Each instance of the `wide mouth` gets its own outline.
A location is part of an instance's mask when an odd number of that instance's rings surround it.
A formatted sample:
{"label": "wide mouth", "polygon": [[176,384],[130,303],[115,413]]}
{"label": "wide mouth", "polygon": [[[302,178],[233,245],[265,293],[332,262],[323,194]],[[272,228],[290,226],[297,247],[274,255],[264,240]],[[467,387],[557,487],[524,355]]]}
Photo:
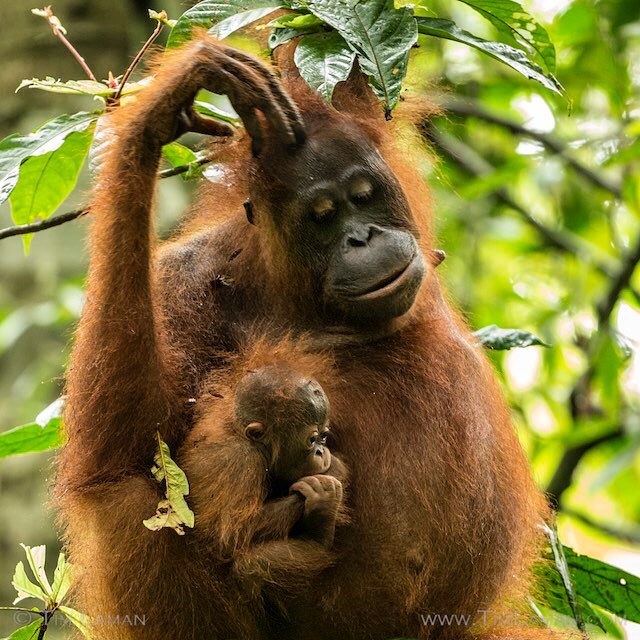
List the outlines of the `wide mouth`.
{"label": "wide mouth", "polygon": [[419,259],[415,252],[408,263],[399,269],[387,275],[381,280],[373,286],[363,292],[352,296],[354,300],[363,301],[372,300],[385,297],[401,289],[412,279],[413,273],[412,267]]}

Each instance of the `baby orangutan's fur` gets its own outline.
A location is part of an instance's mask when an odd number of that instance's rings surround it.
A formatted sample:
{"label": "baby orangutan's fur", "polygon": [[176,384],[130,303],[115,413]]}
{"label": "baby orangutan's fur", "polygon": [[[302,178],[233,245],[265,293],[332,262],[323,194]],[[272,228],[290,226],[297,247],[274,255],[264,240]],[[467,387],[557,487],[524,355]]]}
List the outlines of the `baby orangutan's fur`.
{"label": "baby orangutan's fur", "polygon": [[[480,611],[524,604],[530,567],[538,552],[538,522],[547,516],[547,503],[535,487],[489,363],[443,294],[435,268],[442,257],[434,251],[430,199],[422,180],[394,145],[395,133],[356,70],[335,92],[332,109],[306,88],[289,65],[282,64],[284,89],[262,64],[205,36],[164,56],[151,85],[110,117],[111,144],[95,189],[88,298],[68,375],[67,443],[60,457],[56,492],[71,558],[83,574],[77,588],[78,608],[92,615],[145,615],[146,626],[96,627],[97,638],[216,639],[252,634],[286,640],[385,640],[393,638],[550,637],[550,631],[425,624],[428,614],[481,616]],[[233,415],[232,399],[246,371],[280,364],[320,383],[330,401],[334,449],[349,462],[349,525],[336,529],[333,553],[302,529],[286,537],[302,512],[274,529],[256,527],[266,497],[264,457],[248,439],[209,454],[206,437]],[[161,147],[187,129],[223,136],[230,131],[193,114],[192,99],[200,86],[227,95],[244,122],[250,140],[231,145],[223,180],[205,188],[183,233],[155,254],[152,211]],[[181,537],[171,530],[150,532],[141,525],[158,503],[158,485],[149,475],[158,430],[190,477],[196,524]],[[275,583],[276,608],[254,617],[245,586]],[[241,559],[278,544],[290,545],[291,553],[256,565],[248,572]],[[209,395],[220,381],[228,386],[220,398]]]}

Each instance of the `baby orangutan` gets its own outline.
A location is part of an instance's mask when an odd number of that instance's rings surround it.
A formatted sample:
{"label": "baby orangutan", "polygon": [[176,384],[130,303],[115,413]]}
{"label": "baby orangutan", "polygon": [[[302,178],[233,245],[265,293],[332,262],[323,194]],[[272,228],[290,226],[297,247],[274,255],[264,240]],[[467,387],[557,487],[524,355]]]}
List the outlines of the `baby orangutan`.
{"label": "baby orangutan", "polygon": [[195,513],[195,527],[191,533],[197,544],[224,569],[222,587],[237,602],[246,602],[245,616],[253,617],[257,627],[247,630],[247,636],[266,626],[261,613],[267,609],[271,626],[284,616],[289,598],[309,586],[309,581],[336,561],[332,548],[336,524],[347,523],[346,509],[343,503],[343,487],[347,474],[345,466],[325,445],[329,431],[329,400],[319,383],[284,363],[244,369],[240,377],[237,368],[213,383],[214,392],[199,406],[200,416],[179,452],[179,460],[191,484],[190,502]]}
{"label": "baby orangutan", "polygon": [[[241,381],[236,393],[235,419],[236,425],[261,453],[268,471],[269,493],[277,496],[287,492],[297,494],[304,498],[304,509],[300,523],[302,536],[330,548],[333,542],[336,520],[343,496],[341,479],[345,477],[344,465],[332,455],[326,444],[329,433],[329,401],[322,387],[314,380],[282,366],[269,366],[248,373]],[[300,501],[295,496],[292,501],[294,510]]]}

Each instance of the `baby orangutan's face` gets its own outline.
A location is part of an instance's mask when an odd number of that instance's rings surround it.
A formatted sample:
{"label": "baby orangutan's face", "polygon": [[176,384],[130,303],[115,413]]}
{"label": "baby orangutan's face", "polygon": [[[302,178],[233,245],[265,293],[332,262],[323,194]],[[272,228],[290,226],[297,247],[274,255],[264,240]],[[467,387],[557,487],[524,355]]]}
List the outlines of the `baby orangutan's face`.
{"label": "baby orangutan's face", "polygon": [[327,473],[331,463],[331,454],[326,444],[329,428],[329,401],[321,386],[314,380],[284,367],[270,366],[250,372],[241,381],[236,396],[236,418],[247,437],[258,445],[266,457],[274,480],[290,484],[305,476]]}

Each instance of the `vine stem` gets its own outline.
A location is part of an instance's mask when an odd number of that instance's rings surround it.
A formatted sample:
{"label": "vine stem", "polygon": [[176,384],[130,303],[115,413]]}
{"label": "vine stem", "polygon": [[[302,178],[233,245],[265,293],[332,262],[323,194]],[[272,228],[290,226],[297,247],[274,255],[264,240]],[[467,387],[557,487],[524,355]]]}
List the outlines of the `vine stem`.
{"label": "vine stem", "polygon": [[87,63],[77,50],[66,37],[63,32],[64,30],[60,21],[53,13],[51,5],[46,5],[42,10],[36,9],[32,10],[32,13],[44,17],[47,21],[52,29],[55,36],[60,39],[63,44],[70,52],[78,62],[90,80],[98,82]]}

